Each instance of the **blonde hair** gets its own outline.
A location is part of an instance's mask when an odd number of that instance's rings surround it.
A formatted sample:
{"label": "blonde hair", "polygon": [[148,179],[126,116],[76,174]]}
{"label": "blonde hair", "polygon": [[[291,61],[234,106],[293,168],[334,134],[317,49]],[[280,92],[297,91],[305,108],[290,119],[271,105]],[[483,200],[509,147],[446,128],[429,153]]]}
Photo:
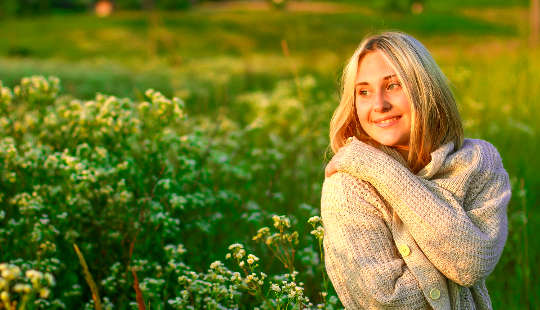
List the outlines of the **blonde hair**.
{"label": "blonde hair", "polygon": [[406,34],[399,32],[385,32],[378,35],[370,36],[364,39],[354,53],[345,67],[342,76],[341,100],[333,115],[330,125],[330,146],[335,154],[345,143],[346,139],[351,136],[355,136],[360,140],[378,147],[383,147],[369,137],[361,127],[356,113],[354,85],[359,63],[366,54],[377,50],[383,52],[392,64],[401,83],[410,104],[412,117],[408,156],[406,160],[409,167],[415,173],[422,169],[431,159],[431,153],[442,145],[453,141],[455,149],[459,149],[463,142],[463,128],[455,100],[448,81],[426,48],[416,39]]}

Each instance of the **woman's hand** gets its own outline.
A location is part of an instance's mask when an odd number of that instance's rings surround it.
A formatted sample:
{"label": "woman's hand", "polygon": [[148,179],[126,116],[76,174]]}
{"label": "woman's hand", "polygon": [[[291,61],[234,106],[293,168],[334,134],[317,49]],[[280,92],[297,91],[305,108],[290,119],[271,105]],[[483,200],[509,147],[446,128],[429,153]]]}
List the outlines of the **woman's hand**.
{"label": "woman's hand", "polygon": [[336,154],[335,153],[331,160],[327,165],[325,169],[325,177],[329,177],[333,174],[338,171],[338,167],[342,167],[346,164],[344,156],[346,153],[350,153],[347,149],[350,144],[355,140],[356,140],[361,143],[362,142],[358,141],[355,137],[349,137],[346,141],[344,146],[341,147]]}
{"label": "woman's hand", "polygon": [[327,178],[329,177],[337,171],[333,162],[334,156],[331,161],[326,165],[325,170],[325,177]]}
{"label": "woman's hand", "polygon": [[326,165],[325,172],[325,177],[327,178],[329,177],[336,172],[337,172],[336,163],[337,162],[341,159],[339,158],[342,153],[343,148],[341,148],[332,158],[330,162]]}
{"label": "woman's hand", "polygon": [[325,177],[329,177],[333,174],[338,171],[338,166],[342,166],[340,165],[343,164],[343,156],[346,152],[347,146],[356,139],[359,142],[356,138],[351,136],[346,140],[345,145],[340,148],[337,153],[333,156],[331,160],[327,165],[325,169]]}
{"label": "woman's hand", "polygon": [[384,159],[386,157],[382,152],[371,146],[359,140],[355,137],[349,137],[346,141],[344,146],[342,146],[327,165],[325,169],[325,177],[329,177],[337,171],[343,171],[351,173],[360,168],[365,168],[365,165],[371,162]]}

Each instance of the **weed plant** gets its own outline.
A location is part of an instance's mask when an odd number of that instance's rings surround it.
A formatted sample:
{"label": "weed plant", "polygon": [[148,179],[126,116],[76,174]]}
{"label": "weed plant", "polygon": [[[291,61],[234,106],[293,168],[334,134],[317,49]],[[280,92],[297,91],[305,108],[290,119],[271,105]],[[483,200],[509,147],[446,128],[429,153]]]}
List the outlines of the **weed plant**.
{"label": "weed plant", "polygon": [[[189,120],[184,113],[184,103],[178,98],[168,99],[157,91],[147,90],[143,102],[97,94],[94,100],[83,101],[59,94],[60,82],[57,78],[35,76],[24,79],[12,89],[1,86],[0,149],[2,204],[0,239],[3,250],[0,254],[0,261],[9,262],[10,269],[31,268],[54,275],[57,280],[51,294],[30,297],[12,294],[20,285],[3,285],[3,293],[19,297],[15,300],[6,298],[6,304],[23,304],[28,308],[136,308],[141,301],[153,308],[249,308],[276,309],[321,307],[332,308],[339,303],[334,295],[313,293],[321,288],[313,285],[323,274],[319,250],[308,233],[302,236],[291,227],[309,231],[306,220],[317,213],[315,208],[303,203],[301,216],[293,217],[272,215],[276,204],[298,204],[297,200],[283,201],[293,193],[284,192],[277,175],[304,180],[319,169],[296,171],[288,168],[303,158],[294,156],[283,148],[286,139],[310,154],[306,142],[316,134],[300,126],[284,126],[284,122],[293,122],[303,108],[290,92],[298,90],[285,83],[268,99],[251,93],[240,100],[246,104],[261,104],[252,123],[243,129],[224,117],[217,125]],[[267,246],[262,255],[276,258],[264,262],[235,241],[244,239],[251,232]],[[300,80],[302,91],[313,88],[313,78]],[[2,272],[2,281],[9,281],[16,272]],[[273,221],[274,234],[269,228],[257,229],[269,220]],[[231,268],[222,263],[223,258],[229,258]],[[317,237],[322,238],[319,225]],[[268,149],[268,143],[277,145]]]}

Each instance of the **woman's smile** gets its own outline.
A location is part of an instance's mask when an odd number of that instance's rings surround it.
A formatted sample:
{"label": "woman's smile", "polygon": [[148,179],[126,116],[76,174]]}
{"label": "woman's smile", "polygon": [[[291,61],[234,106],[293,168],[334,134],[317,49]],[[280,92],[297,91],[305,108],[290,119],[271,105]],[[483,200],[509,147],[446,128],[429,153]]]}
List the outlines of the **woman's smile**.
{"label": "woman's smile", "polygon": [[391,116],[387,117],[381,118],[372,122],[374,123],[374,124],[380,127],[384,128],[389,127],[394,125],[398,122],[401,117],[402,116]]}

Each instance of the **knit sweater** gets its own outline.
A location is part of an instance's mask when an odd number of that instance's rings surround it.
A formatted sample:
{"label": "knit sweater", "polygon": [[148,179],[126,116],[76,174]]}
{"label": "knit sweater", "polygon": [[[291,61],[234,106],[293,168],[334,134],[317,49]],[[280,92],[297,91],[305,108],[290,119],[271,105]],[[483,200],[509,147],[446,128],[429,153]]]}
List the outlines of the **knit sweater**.
{"label": "knit sweater", "polygon": [[446,144],[431,153],[431,162],[415,175],[406,167],[400,155],[387,149],[381,151],[354,138],[339,151],[335,163],[338,172],[325,179],[322,190],[321,211],[325,232],[324,245],[326,270],[343,305],[348,309],[493,309],[484,280],[493,270],[501,255],[507,236],[507,221],[506,208],[511,195],[509,179],[497,150],[486,141],[466,139],[459,150],[454,150],[453,142]]}

